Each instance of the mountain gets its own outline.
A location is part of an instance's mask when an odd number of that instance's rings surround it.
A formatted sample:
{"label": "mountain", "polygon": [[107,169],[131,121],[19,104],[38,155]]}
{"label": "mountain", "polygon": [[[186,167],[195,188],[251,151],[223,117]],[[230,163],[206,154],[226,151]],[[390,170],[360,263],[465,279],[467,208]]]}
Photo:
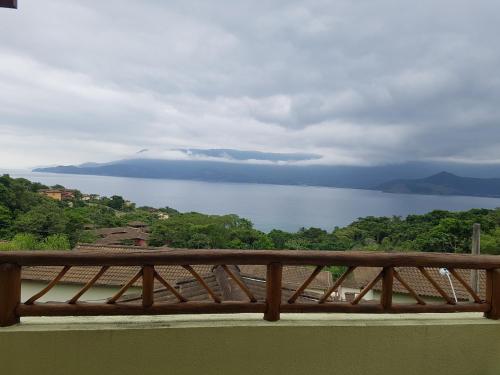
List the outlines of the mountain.
{"label": "mountain", "polygon": [[500,178],[481,178],[463,177],[447,172],[441,172],[429,177],[418,179],[401,179],[389,181],[378,186],[377,190],[390,193],[430,194],[437,195],[460,195],[479,196],[500,197]]}
{"label": "mountain", "polygon": [[238,160],[243,161],[248,160],[271,161],[271,162],[284,161],[304,161],[321,159],[321,155],[306,153],[278,153],[254,151],[249,151],[230,149],[178,149],[178,150],[189,156],[207,157],[230,160]]}
{"label": "mountain", "polygon": [[[132,159],[128,159],[102,164],[88,164],[38,168],[33,171],[40,172],[128,177],[193,180],[215,182],[235,182],[269,184],[322,186],[346,188],[357,188],[409,193],[418,191],[427,194],[464,194],[461,189],[451,187],[469,186],[458,182],[448,185],[433,179],[429,182],[434,188],[414,189],[411,181],[425,181],[424,177],[437,173],[444,168],[455,171],[469,173],[476,177],[500,175],[500,167],[496,165],[471,166],[462,164],[410,162],[398,164],[378,166],[347,166],[313,165],[304,166],[291,163],[283,164],[274,163],[260,164],[199,160]],[[471,187],[467,194],[476,195],[497,195],[496,190],[478,189],[482,184],[478,181],[476,190]],[[482,181],[480,177],[475,179]]]}

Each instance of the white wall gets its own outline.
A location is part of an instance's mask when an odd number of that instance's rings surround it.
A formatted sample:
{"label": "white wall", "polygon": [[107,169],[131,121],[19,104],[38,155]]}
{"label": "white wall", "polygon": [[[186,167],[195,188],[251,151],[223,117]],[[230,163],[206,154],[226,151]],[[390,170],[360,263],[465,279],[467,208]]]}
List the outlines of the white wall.
{"label": "white wall", "polygon": [[[84,285],[64,284],[58,284],[49,292],[38,300],[38,302],[46,302],[50,301],[57,302],[64,302],[72,298]],[[121,287],[94,286],[90,289],[82,296],[80,300],[83,301],[104,300],[114,295]],[[23,302],[32,296],[43,289],[47,284],[47,283],[35,281],[30,281],[22,280],[21,297]],[[141,292],[141,288],[135,287],[131,287],[125,294],[133,294]]]}

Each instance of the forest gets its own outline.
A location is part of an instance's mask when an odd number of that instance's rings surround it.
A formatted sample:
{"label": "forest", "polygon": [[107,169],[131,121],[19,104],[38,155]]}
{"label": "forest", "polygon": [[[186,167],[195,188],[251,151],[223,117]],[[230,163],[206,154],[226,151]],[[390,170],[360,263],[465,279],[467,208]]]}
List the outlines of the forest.
{"label": "forest", "polygon": [[[13,178],[4,174],[0,179],[0,250],[8,251],[23,250],[69,250],[79,243],[92,243],[96,238],[91,229],[123,226],[134,220],[142,221],[150,226],[149,246],[166,246],[176,248],[204,248],[320,250],[343,251],[354,249],[376,251],[410,251],[462,253],[470,251],[473,223],[481,223],[481,252],[491,254],[500,254],[500,209],[474,209],[462,212],[435,211],[422,215],[410,215],[406,217],[363,217],[344,227],[335,227],[328,230],[317,228],[304,228],[292,233],[276,229],[267,233],[257,230],[249,220],[235,215],[209,215],[193,212],[181,213],[170,207],[159,208],[139,207],[117,195],[109,197],[89,196],[75,190],[72,199],[57,201],[39,193],[48,186],[21,178]],[[64,188],[58,184],[50,188]]]}

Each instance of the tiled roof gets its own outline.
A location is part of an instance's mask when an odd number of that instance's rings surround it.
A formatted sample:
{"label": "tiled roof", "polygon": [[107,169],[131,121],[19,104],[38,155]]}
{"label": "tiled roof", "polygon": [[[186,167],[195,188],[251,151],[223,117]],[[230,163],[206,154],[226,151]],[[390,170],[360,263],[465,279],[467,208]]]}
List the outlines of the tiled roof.
{"label": "tiled roof", "polygon": [[[310,276],[314,269],[313,267],[299,266],[284,266],[282,271],[283,277],[283,284],[289,287],[294,287],[296,288],[302,285],[305,280]],[[331,273],[327,271],[321,271],[308,287],[312,289],[319,289],[324,290],[333,285],[333,282]],[[264,279],[266,278],[266,266],[258,265],[240,265],[241,274],[251,277],[254,276]]]}
{"label": "tiled roof", "polygon": [[[249,301],[248,297],[236,283],[223,272],[217,276],[215,269],[202,277],[208,287],[223,301]],[[204,287],[196,280],[192,276],[173,285],[183,297],[190,301],[211,301],[212,299]],[[233,266],[232,271],[247,287],[259,302],[265,301],[266,297],[266,285],[265,278],[249,277],[238,273],[237,269]],[[177,300],[175,296],[164,288],[155,289],[155,295],[154,297],[156,302],[176,302]],[[313,300],[318,300],[324,293],[307,289],[295,300],[298,302],[305,302]],[[295,288],[282,287],[282,302],[284,303],[295,293]],[[140,294],[131,294],[123,296],[120,300],[122,302],[139,302],[142,298]]]}
{"label": "tiled roof", "polygon": [[[139,266],[135,267],[127,267],[115,266],[109,268],[94,285],[105,286],[121,286],[128,282],[139,270]],[[283,271],[283,286],[290,289],[296,289],[307,279],[313,270],[313,268],[301,266],[293,267],[284,266]],[[62,268],[57,266],[22,267],[22,279],[28,280],[49,282],[55,278]],[[94,277],[101,267],[85,266],[75,266],[68,271],[59,283],[78,284],[84,284]],[[95,244],[82,244],[72,251],[89,252],[114,252],[147,251],[153,249],[158,250],[158,248],[140,248],[129,246],[106,246]],[[155,266],[156,271],[167,281],[172,284],[193,277],[190,273],[180,266]],[[266,266],[251,266],[243,265],[239,267],[243,277],[265,280],[266,276]],[[331,273],[323,270],[310,285],[309,289],[318,289],[323,291],[332,285]],[[202,276],[210,275],[213,267],[209,265],[193,265],[193,269]],[[138,280],[133,286],[140,286],[142,281]],[[155,281],[155,288],[162,285]]]}
{"label": "tiled roof", "polygon": [[[115,266],[108,269],[95,284],[103,286],[121,286],[125,284],[138,272],[140,267],[127,267]],[[22,267],[22,276],[23,280],[41,281],[48,282],[55,278],[62,268],[58,266],[38,266],[34,267]],[[88,266],[75,266],[68,271],[61,280],[60,283],[75,284],[84,284],[94,277],[100,269],[100,267]],[[146,247],[140,250],[136,247],[128,246],[107,246],[92,244],[83,244],[78,246],[74,251],[87,252],[113,252],[148,251]],[[179,279],[191,276],[189,272],[180,266],[155,266],[156,270],[163,278],[169,282],[175,282]],[[193,266],[196,272],[204,274],[210,271],[211,266],[202,266]],[[140,286],[142,281],[138,280],[133,286]],[[162,286],[157,281],[155,287]]]}
{"label": "tiled roof", "polygon": [[125,227],[116,227],[114,228],[102,228],[94,230],[93,231],[95,234],[103,237],[96,241],[96,243],[107,244],[118,242],[123,240],[136,239],[140,239],[147,240],[150,234],[141,228]]}
{"label": "tiled roof", "polygon": [[[396,269],[401,277],[418,295],[428,297],[442,297],[433,286],[417,268],[413,267],[400,267]],[[381,270],[381,268],[365,267],[359,267],[349,276],[343,284],[343,286],[355,289],[361,289],[374,279]],[[450,297],[454,296],[448,278],[439,273],[439,269],[433,268],[426,268],[429,274]],[[456,295],[459,300],[465,300],[469,299],[470,295],[458,280],[452,275],[450,275]],[[478,272],[479,278],[479,296],[484,299],[485,297],[486,275],[485,271],[481,270]],[[456,269],[457,273],[469,284],[471,279],[471,270],[463,269]],[[393,289],[394,293],[408,294],[408,292],[399,281],[394,280]],[[381,291],[381,282],[378,282],[373,289],[377,291]]]}

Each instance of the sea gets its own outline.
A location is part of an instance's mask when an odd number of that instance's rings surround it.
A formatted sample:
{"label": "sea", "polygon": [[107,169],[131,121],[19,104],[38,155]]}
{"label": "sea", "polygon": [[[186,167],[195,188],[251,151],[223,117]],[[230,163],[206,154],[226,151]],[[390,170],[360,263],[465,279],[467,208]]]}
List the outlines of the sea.
{"label": "sea", "polygon": [[183,212],[193,211],[208,214],[236,214],[252,221],[256,229],[267,232],[273,229],[296,231],[303,227],[317,227],[330,231],[337,227],[346,226],[360,217],[373,216],[398,216],[405,217],[411,214],[423,214],[437,209],[442,210],[460,211],[475,208],[500,208],[500,198],[457,196],[442,196],[386,193],[369,190],[309,186],[294,186],[236,183],[227,183],[181,180],[154,179],[65,174],[24,171],[0,171],[0,173],[8,173],[13,177],[21,177],[48,185],[60,184],[68,188],[78,189],[84,193],[94,193],[107,196],[120,195],[140,206],[171,207]]}

